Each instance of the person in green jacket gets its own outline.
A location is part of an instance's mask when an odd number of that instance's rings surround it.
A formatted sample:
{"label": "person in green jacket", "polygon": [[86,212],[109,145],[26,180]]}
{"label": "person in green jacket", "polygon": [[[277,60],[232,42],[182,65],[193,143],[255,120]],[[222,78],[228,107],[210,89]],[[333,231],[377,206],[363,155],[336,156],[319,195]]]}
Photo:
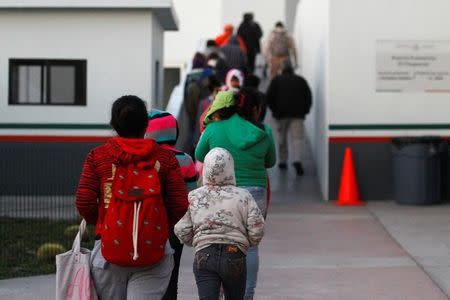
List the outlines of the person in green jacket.
{"label": "person in green jacket", "polygon": [[[198,143],[195,152],[196,159],[202,162],[209,151],[216,147],[224,148],[232,154],[235,162],[235,173],[237,186],[248,190],[256,201],[262,213],[266,214],[267,173],[266,169],[274,166],[276,162],[276,154],[275,145],[270,127],[258,121],[262,107],[262,98],[252,89],[244,88],[236,95],[229,91],[219,92],[205,117],[204,122],[207,126]],[[259,265],[258,247],[250,247],[247,253],[247,278],[245,299],[253,299]]]}

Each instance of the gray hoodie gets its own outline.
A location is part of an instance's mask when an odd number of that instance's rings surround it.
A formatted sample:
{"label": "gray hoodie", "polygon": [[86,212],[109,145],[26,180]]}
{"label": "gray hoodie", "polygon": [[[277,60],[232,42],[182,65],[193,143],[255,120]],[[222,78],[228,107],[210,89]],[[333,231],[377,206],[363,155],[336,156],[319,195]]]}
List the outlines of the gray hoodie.
{"label": "gray hoodie", "polygon": [[175,233],[184,244],[195,247],[195,252],[214,244],[232,244],[238,246],[245,254],[249,246],[254,246],[258,244],[264,235],[264,219],[255,201],[249,192],[235,186],[234,161],[231,155],[227,150],[218,147],[211,150],[205,157],[203,171],[203,180],[204,186],[190,192],[188,197],[190,203],[189,208],[185,215],[175,226]]}

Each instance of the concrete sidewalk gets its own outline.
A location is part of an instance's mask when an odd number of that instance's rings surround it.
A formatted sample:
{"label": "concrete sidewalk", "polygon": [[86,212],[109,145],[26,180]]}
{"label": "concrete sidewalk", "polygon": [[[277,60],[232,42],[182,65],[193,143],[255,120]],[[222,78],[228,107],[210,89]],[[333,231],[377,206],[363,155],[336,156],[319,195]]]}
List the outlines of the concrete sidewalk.
{"label": "concrete sidewalk", "polygon": [[[256,299],[428,299],[448,299],[427,274],[385,229],[379,222],[378,217],[394,229],[393,236],[397,235],[408,251],[418,246],[420,239],[427,239],[427,232],[422,232],[417,243],[408,244],[407,235],[402,234],[402,223],[407,222],[409,232],[414,232],[412,226],[423,228],[423,223],[444,225],[431,213],[425,214],[424,221],[411,225],[409,215],[411,209],[384,202],[371,204],[366,207],[337,207],[331,204],[305,201],[300,203],[276,203],[272,206],[267,223],[267,233],[261,245],[261,261],[259,282]],[[0,299],[53,299],[54,275],[0,281]],[[192,249],[186,248],[183,255],[180,279],[180,299],[197,299],[197,292],[192,273]],[[428,242],[417,250],[425,262],[430,261],[440,263],[439,259],[444,259],[442,244]],[[418,215],[421,208],[415,208]],[[436,207],[435,212],[442,211]],[[446,266],[450,268],[448,260]],[[443,207],[449,211],[448,206]],[[441,212],[442,217],[446,216]]]}
{"label": "concrete sidewalk", "polygon": [[299,205],[286,205],[278,206],[273,209],[269,219],[267,236],[262,245],[262,269],[257,299],[426,299],[446,299],[446,297],[428,276],[398,244],[366,208],[343,208],[321,203],[303,203]]}
{"label": "concrete sidewalk", "polygon": [[372,202],[367,206],[373,214],[383,225],[392,236],[413,258],[430,276],[449,297],[450,294],[450,204],[430,206],[410,206],[398,205],[392,202]]}

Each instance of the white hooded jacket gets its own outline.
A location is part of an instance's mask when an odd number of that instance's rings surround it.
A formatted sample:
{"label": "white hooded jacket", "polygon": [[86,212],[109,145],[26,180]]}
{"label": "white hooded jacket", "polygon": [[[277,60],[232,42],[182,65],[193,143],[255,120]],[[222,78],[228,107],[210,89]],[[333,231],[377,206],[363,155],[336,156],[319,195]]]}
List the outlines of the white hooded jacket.
{"label": "white hooded jacket", "polygon": [[206,156],[204,161],[203,176],[204,186],[190,192],[188,197],[190,203],[189,208],[185,215],[175,226],[175,233],[184,244],[195,247],[195,252],[214,244],[232,244],[238,246],[245,254],[249,246],[255,246],[260,242],[264,234],[264,219],[254,199],[248,191],[235,186],[234,161],[230,153],[222,148],[213,148]]}

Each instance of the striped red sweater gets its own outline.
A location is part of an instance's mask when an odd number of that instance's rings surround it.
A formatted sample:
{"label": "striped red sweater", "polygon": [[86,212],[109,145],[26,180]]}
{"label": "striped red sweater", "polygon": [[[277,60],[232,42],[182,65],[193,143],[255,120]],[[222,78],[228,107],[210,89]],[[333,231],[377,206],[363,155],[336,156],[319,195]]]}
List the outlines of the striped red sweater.
{"label": "striped red sweater", "polygon": [[160,163],[160,167],[159,174],[170,227],[171,229],[178,220],[182,218],[188,207],[187,192],[177,159],[173,153],[160,147],[154,140],[134,139],[126,139],[117,137],[110,140],[105,144],[94,149],[89,153],[85,161],[76,195],[76,206],[80,214],[88,223],[97,225],[97,233],[99,233],[99,229],[103,223],[104,216],[109,203],[113,174],[115,166],[118,162],[133,162],[151,158],[157,159]]}

